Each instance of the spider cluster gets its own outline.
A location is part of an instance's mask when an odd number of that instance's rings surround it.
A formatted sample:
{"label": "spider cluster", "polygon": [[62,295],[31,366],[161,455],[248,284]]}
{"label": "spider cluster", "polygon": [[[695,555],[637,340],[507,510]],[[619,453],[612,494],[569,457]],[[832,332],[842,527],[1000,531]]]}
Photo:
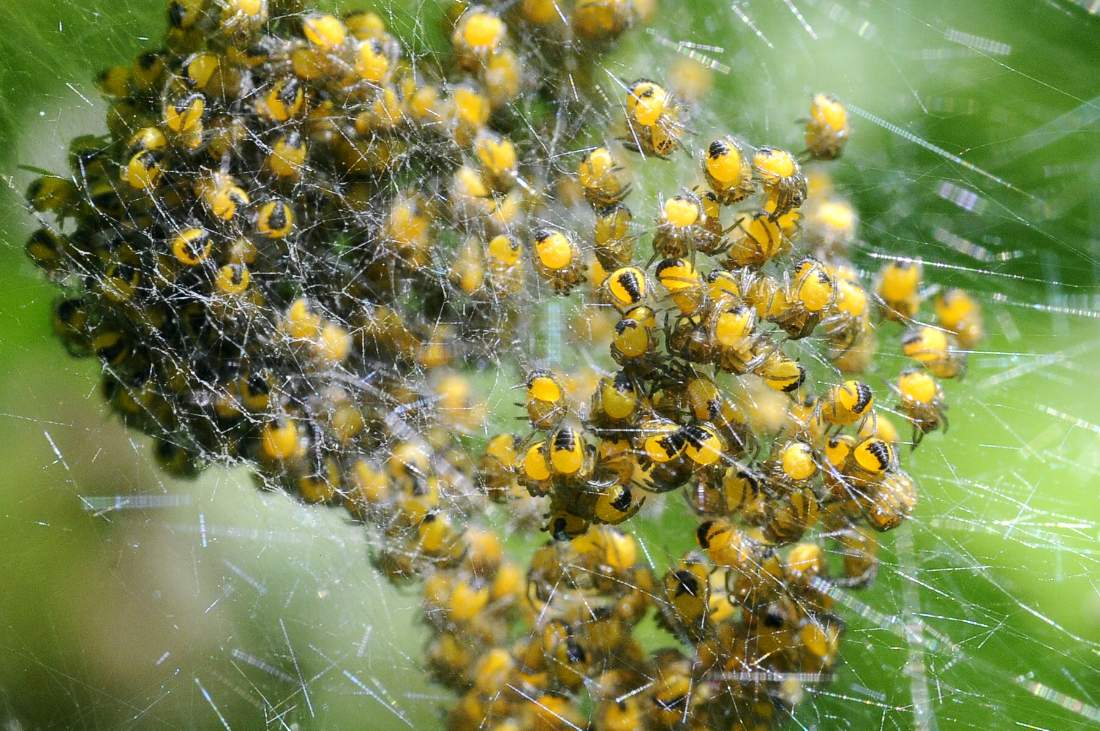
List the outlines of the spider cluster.
{"label": "spider cluster", "polygon": [[[657,12],[648,0],[543,0],[452,6],[445,18],[451,52],[411,56],[372,11],[336,16],[303,10],[295,0],[172,0],[164,46],[99,75],[99,86],[110,102],[105,135],[79,137],[70,144],[69,172],[35,180],[27,199],[43,226],[27,242],[27,253],[64,293],[54,306],[54,329],[70,354],[100,360],[104,398],[127,424],[153,437],[157,460],[174,475],[195,475],[208,462],[247,462],[265,488],[283,489],[308,502],[340,505],[382,537],[374,563],[395,583],[422,579],[430,672],[460,697],[447,719],[451,729],[768,728],[798,706],[806,677],[827,681],[840,660],[844,624],[824,587],[868,585],[876,576],[878,533],[898,527],[916,506],[917,487],[901,466],[898,429],[877,408],[889,397],[919,438],[947,424],[941,381],[965,372],[965,351],[983,335],[980,308],[966,292],[925,287],[918,258],[891,262],[868,285],[847,256],[857,240],[858,217],[818,163],[840,157],[850,134],[846,108],[829,94],[812,96],[802,155],[723,133],[694,150],[689,98],[652,79],[625,82],[609,95],[597,80],[600,59],[622,33]],[[699,546],[661,572],[621,526],[675,493],[699,519],[685,528]],[[476,449],[472,436],[500,418],[481,403],[469,372],[514,361],[521,365],[528,434],[500,433]],[[597,366],[566,375],[567,363],[538,363],[523,349],[546,301],[567,296],[582,312],[569,343]],[[646,226],[629,210],[645,168],[681,154],[695,157],[694,177],[654,202]],[[509,557],[499,536],[473,518],[489,501],[504,506],[516,527],[549,535],[525,568]],[[860,375],[877,367],[877,342],[892,320],[904,324],[900,351],[913,362],[882,395]],[[633,630],[654,615],[673,647],[648,650]],[[563,131],[579,139],[573,158],[551,151]],[[918,322],[923,302],[935,291],[935,325]],[[813,358],[828,367],[827,378],[813,378]]]}

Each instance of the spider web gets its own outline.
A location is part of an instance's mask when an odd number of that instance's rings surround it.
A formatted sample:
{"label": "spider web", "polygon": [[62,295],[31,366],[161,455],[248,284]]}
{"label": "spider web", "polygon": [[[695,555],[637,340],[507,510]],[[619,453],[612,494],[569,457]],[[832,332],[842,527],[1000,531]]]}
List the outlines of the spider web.
{"label": "spider web", "polygon": [[[885,541],[878,579],[868,591],[828,588],[848,621],[840,670],[830,684],[810,684],[789,726],[808,728],[1092,727],[1100,724],[1100,590],[1096,582],[1100,512],[1092,490],[1099,471],[1100,401],[1090,383],[1100,339],[1098,291],[1100,163],[1097,23],[1088,4],[1057,0],[1010,12],[995,3],[861,2],[854,0],[769,0],[690,4],[665,0],[650,32],[637,32],[604,62],[609,78],[635,78],[687,59],[710,67],[715,83],[690,125],[701,141],[730,128],[751,139],[795,148],[808,93],[826,89],[846,101],[854,116],[852,144],[830,172],[861,214],[855,261],[870,274],[891,258],[920,258],[931,283],[971,290],[985,309],[987,337],[971,355],[967,378],[948,386],[951,429],[928,437],[906,462],[921,491],[917,513]],[[341,726],[366,720],[371,728],[434,728],[453,699],[425,677],[418,591],[392,588],[366,561],[372,538],[331,511],[304,507],[285,496],[251,490],[247,470],[212,467],[196,482],[171,481],[151,463],[147,439],[105,420],[91,364],[65,360],[43,326],[53,295],[22,258],[21,243],[29,229],[17,198],[31,178],[17,163],[63,170],[68,139],[102,126],[104,107],[91,82],[92,70],[130,57],[161,33],[161,4],[134,1],[89,3],[66,0],[47,11],[5,9],[0,72],[6,104],[0,126],[8,198],[0,217],[4,241],[7,382],[0,403],[11,479],[0,502],[10,553],[0,615],[7,629],[0,671],[0,712],[10,726]],[[624,529],[637,535],[651,560],[662,569],[692,542],[681,505],[654,501]],[[440,38],[439,7],[387,8],[393,30],[414,47],[428,48]],[[536,357],[562,360],[569,305],[540,295]],[[495,427],[509,428],[517,371],[502,367],[477,378]],[[690,166],[681,159],[639,177],[630,202],[640,217]],[[883,337],[880,383],[901,368],[894,331]],[[525,557],[538,540],[521,532],[510,535],[508,550]],[[554,153],[569,154],[569,139],[556,139]]]}

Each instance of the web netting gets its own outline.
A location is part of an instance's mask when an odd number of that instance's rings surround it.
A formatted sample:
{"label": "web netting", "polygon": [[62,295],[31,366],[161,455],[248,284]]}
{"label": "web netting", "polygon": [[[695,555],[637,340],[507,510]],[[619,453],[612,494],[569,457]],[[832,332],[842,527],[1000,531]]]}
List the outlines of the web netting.
{"label": "web netting", "polygon": [[[101,725],[455,727],[657,727],[1088,727],[1100,722],[1095,499],[1097,419],[1090,379],[1096,348],[1097,119],[1093,7],[1058,1],[1009,14],[997,6],[798,0],[676,4],[630,4],[632,29],[606,44],[555,36],[572,3],[492,3],[508,22],[510,60],[448,49],[460,8],[397,4],[374,8],[392,38],[363,15],[352,42],[291,3],[271,3],[280,41],[253,42],[249,0],[211,5],[228,26],[219,62],[198,61],[204,2],[175,4],[177,63],[141,55],[123,80],[95,73],[160,46],[164,8],[135,1],[3,12],[7,207],[15,323],[49,321],[73,354],[96,354],[105,372],[50,348],[12,347],[12,368],[33,371],[12,385],[3,411],[15,428],[9,461],[33,462],[7,516],[17,559],[3,608],[12,630],[1,682],[10,724]],[[655,403],[672,382],[715,380],[751,423],[690,432],[680,422],[716,424],[724,406],[694,420],[688,394],[627,429],[627,452],[673,448],[682,464],[622,484],[592,475],[588,497],[565,499],[521,468],[526,486],[479,461],[487,447],[540,456],[565,473],[574,442],[619,435],[589,407],[590,393],[618,371]],[[717,228],[674,232],[675,199],[707,216],[701,164],[712,140],[801,151],[810,96],[824,90],[844,102],[852,134],[838,161],[803,161],[809,189],[801,221],[779,221],[801,194],[774,182],[721,212]],[[844,380],[836,361],[867,356],[877,418],[850,420],[851,446],[897,440],[887,479],[821,449],[809,497],[823,515],[809,519],[780,447],[813,431]],[[944,380],[946,414],[925,413],[930,434],[920,435],[891,385],[913,361],[900,342],[920,322],[934,323],[956,287],[981,306],[981,321],[947,324],[958,336],[943,358],[916,358]],[[758,519],[736,518],[756,553],[747,568],[696,527],[725,514],[695,488],[713,435],[724,462],[779,482]],[[733,283],[781,348],[729,352],[722,376],[693,349],[720,329],[695,321],[694,269],[738,271]],[[618,202],[634,211],[623,230],[639,241],[634,256],[601,249],[604,274],[629,263],[643,270],[655,324],[616,310],[615,280],[598,292],[589,283],[593,227],[616,231]],[[92,208],[29,224],[20,196],[42,171],[64,172]],[[878,352],[863,350],[862,317],[816,316],[811,285],[823,272],[833,314],[842,278],[866,289]],[[546,368],[575,405],[533,434],[522,406]],[[678,111],[623,126],[639,77],[673,91]],[[605,145],[629,190],[585,194],[577,168]],[[680,347],[651,367],[630,359],[624,320]],[[60,245],[46,233],[29,250],[47,269],[58,250],[62,300],[22,262],[22,240],[40,225],[68,238]],[[881,280],[921,268],[920,307],[908,313]],[[843,519],[828,514],[829,484],[856,484]],[[692,580],[712,586],[701,624],[683,590]],[[789,302],[773,313],[776,291],[752,296],[761,264]],[[516,15],[545,8],[547,28],[526,31]],[[616,630],[653,656],[625,658]],[[355,44],[342,66],[316,49]],[[508,164],[505,137],[516,141],[517,170]],[[796,254],[766,250],[789,236]]]}

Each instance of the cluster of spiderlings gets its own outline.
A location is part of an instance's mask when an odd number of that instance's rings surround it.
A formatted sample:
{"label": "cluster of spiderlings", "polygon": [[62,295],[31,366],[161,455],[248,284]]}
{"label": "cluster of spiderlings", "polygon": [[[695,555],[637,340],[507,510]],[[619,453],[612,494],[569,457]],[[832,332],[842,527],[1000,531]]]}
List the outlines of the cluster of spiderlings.
{"label": "cluster of spiderlings", "polygon": [[[72,355],[100,358],[107,400],[128,424],[155,437],[157,459],[174,474],[193,475],[208,461],[249,463],[263,480],[310,501],[342,505],[378,532],[377,566],[395,582],[423,576],[429,668],[462,697],[449,718],[452,729],[771,727],[799,702],[803,678],[828,679],[838,661],[842,620],[833,612],[826,585],[864,586],[875,577],[878,532],[899,526],[916,504],[916,487],[899,465],[896,430],[859,374],[872,367],[885,321],[904,323],[901,350],[913,363],[892,385],[900,415],[912,423],[913,441],[946,424],[940,379],[958,376],[983,329],[978,305],[958,289],[936,294],[937,327],[917,323],[926,288],[918,259],[900,259],[881,269],[871,290],[847,257],[857,233],[857,216],[819,167],[804,173],[796,155],[725,134],[699,150],[697,181],[656,203],[651,227],[639,227],[627,206],[636,186],[628,167],[683,154],[691,139],[688,102],[656,81],[641,79],[608,93],[595,78],[603,48],[655,9],[643,0],[532,0],[471,6],[457,2],[448,18],[450,57],[410,57],[373,12],[335,16],[301,11],[294,0],[172,0],[165,46],[99,77],[110,103],[106,135],[73,141],[69,176],[43,176],[27,193],[43,224],[26,251],[66,293],[53,310],[56,332]],[[599,369],[590,379],[563,377],[565,363],[545,362],[523,384],[530,435],[496,435],[475,459],[456,435],[482,429],[488,417],[461,371],[501,363],[507,353],[529,368],[545,291],[564,296],[579,291],[586,353]],[[614,528],[675,491],[701,519],[694,531],[699,547],[658,578],[634,537]],[[484,497],[509,507],[514,525],[550,533],[526,571],[506,559],[499,537],[469,520]],[[807,156],[824,161],[840,156],[849,132],[844,105],[821,93],[813,97],[805,130]],[[679,648],[646,652],[633,630],[651,610]],[[561,139],[599,139],[575,151],[578,165],[562,168]],[[830,365],[816,394],[807,365]],[[843,556],[842,568],[828,566],[826,540]]]}

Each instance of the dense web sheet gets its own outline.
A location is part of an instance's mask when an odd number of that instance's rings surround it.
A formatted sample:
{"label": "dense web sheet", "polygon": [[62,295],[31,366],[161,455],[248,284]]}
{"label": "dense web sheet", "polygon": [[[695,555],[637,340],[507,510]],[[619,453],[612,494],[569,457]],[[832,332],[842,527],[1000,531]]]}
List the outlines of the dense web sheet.
{"label": "dense web sheet", "polygon": [[[987,336],[970,355],[967,377],[948,386],[951,429],[928,436],[906,463],[921,490],[916,514],[885,539],[876,585],[862,592],[822,582],[847,622],[841,665],[831,682],[803,679],[805,699],[788,723],[801,728],[1085,728],[1100,724],[1100,591],[1096,583],[1100,513],[1091,486],[1097,477],[1098,398],[1090,383],[1100,339],[1097,289],[1100,89],[1090,73],[1100,58],[1089,38],[1100,27],[1090,4],[1053,0],[1022,12],[1019,20],[993,3],[974,5],[834,0],[740,0],[679,13],[672,0],[663,0],[661,21],[623,43],[603,64],[607,87],[688,61],[710,69],[715,84],[689,125],[701,140],[728,128],[752,139],[795,147],[808,92],[825,88],[848,103],[855,132],[846,154],[830,171],[859,212],[861,229],[853,257],[869,277],[885,262],[920,258],[931,285],[965,287],[983,303]],[[280,494],[250,490],[247,470],[212,467],[196,482],[173,480],[156,471],[146,439],[117,425],[104,426],[89,362],[64,362],[56,389],[31,372],[4,395],[3,416],[34,463],[2,521],[20,538],[16,565],[44,564],[42,584],[26,565],[3,609],[12,628],[0,694],[10,723],[100,727],[168,725],[307,727],[365,722],[371,728],[433,728],[452,698],[425,676],[418,592],[392,589],[366,559],[387,546],[331,511],[302,505]],[[105,106],[68,47],[90,52],[100,66],[130,56],[161,31],[161,13],[131,0],[101,13],[67,0],[54,14],[6,19],[34,42],[34,58],[2,41],[4,79],[28,95],[8,100],[6,178],[13,202],[33,176],[16,163],[62,169],[68,139],[101,126]],[[483,370],[473,378],[492,418],[471,435],[475,440],[512,425],[520,369],[562,361],[573,304],[535,290],[528,338],[509,345],[519,366]],[[648,561],[661,572],[691,543],[686,512],[675,494],[651,501],[624,529],[636,535]],[[52,295],[18,259],[27,224],[11,202],[3,216],[7,260],[28,303],[13,318],[33,325],[46,319]],[[421,49],[438,42],[440,10],[425,6],[384,13],[404,42]],[[638,178],[630,199],[645,216],[691,164],[684,156]],[[883,340],[878,387],[901,368],[895,328]],[[529,527],[509,534],[508,550],[525,558],[540,541]],[[14,345],[12,362],[28,369],[29,355],[63,357],[52,342],[50,351]],[[570,129],[544,143],[571,168]],[[467,330],[491,350],[497,330],[471,316]],[[53,566],[55,549],[71,551],[74,568]],[[671,642],[654,626],[649,647]],[[503,511],[493,505],[488,522],[504,526]],[[24,603],[53,603],[42,618]],[[433,262],[440,279],[450,276],[449,262]],[[611,102],[591,118],[614,114]]]}

